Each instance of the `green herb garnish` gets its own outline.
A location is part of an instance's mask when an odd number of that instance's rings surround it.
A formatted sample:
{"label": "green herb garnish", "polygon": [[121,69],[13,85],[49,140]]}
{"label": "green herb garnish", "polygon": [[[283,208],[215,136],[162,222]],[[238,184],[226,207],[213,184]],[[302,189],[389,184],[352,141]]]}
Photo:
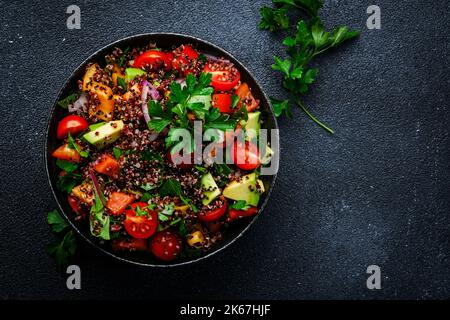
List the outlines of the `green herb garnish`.
{"label": "green herb garnish", "polygon": [[89,152],[87,151],[81,150],[80,146],[76,143],[70,133],[69,131],[68,136],[68,147],[72,149],[74,149],[79,153],[81,157],[86,158],[89,156]]}
{"label": "green herb garnish", "polygon": [[160,193],[161,197],[170,196],[180,196],[181,194],[181,185],[178,181],[171,178],[170,178],[166,180],[165,180],[160,189]]}
{"label": "green herb garnish", "polygon": [[57,105],[65,109],[69,108],[68,107],[68,105],[72,104],[78,99],[78,95],[76,94],[70,94],[70,95],[63,99],[57,102]]}
{"label": "green herb garnish", "polygon": [[229,206],[230,209],[241,210],[248,210],[251,206],[247,204],[245,200],[239,200]]}
{"label": "green herb garnish", "polygon": [[58,159],[56,161],[56,165],[62,170],[63,170],[68,173],[70,173],[78,169],[78,164],[64,160]]}
{"label": "green herb garnish", "polygon": [[282,100],[271,98],[272,105],[274,112],[277,117],[284,114],[290,117],[292,113],[289,105],[293,102],[311,118],[315,122],[330,133],[334,133],[334,131],[314,117],[308,110],[301,100],[301,96],[309,91],[309,87],[315,80],[317,73],[317,69],[309,67],[314,58],[323,53],[342,44],[342,43],[359,35],[358,31],[349,30],[347,26],[341,26],[337,27],[330,32],[326,31],[320,19],[317,15],[323,4],[323,0],[273,0],[274,4],[283,6],[280,8],[263,7],[260,11],[262,19],[259,25],[260,29],[267,29],[271,31],[283,30],[288,29],[289,23],[289,18],[286,11],[293,9],[301,9],[311,17],[310,21],[299,20],[296,25],[296,28],[292,35],[284,38],[283,43],[287,48],[288,57],[284,59],[274,56],[274,63],[271,68],[280,72],[283,76],[283,87],[289,91],[291,95],[290,99]]}
{"label": "green herb garnish", "polygon": [[48,213],[47,218],[47,222],[51,227],[53,232],[61,235],[61,241],[57,242],[47,245],[46,249],[47,253],[54,257],[58,266],[62,267],[68,264],[71,257],[75,254],[77,245],[75,236],[69,225],[65,219],[61,217],[61,216],[57,210],[53,210]]}

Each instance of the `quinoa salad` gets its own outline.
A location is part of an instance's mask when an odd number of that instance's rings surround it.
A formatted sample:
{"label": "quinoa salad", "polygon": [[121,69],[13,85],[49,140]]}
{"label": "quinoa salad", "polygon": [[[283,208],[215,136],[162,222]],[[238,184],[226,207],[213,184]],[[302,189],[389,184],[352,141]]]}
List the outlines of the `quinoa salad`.
{"label": "quinoa salad", "polygon": [[[258,213],[261,195],[266,191],[260,176],[260,168],[269,161],[273,153],[268,144],[261,147],[259,141],[262,119],[258,97],[253,95],[252,90],[241,78],[239,70],[227,59],[202,53],[190,44],[162,49],[157,44],[151,43],[143,47],[117,48],[100,61],[88,64],[83,77],[78,80],[78,90],[57,103],[66,113],[57,125],[56,135],[61,144],[50,153],[59,170],[56,187],[65,193],[76,223],[89,225],[90,235],[116,251],[140,251],[164,262],[195,258],[204,254],[222,240],[225,229],[240,220],[247,220]],[[183,139],[187,134],[194,136],[199,126],[212,137],[206,142],[193,139]]]}

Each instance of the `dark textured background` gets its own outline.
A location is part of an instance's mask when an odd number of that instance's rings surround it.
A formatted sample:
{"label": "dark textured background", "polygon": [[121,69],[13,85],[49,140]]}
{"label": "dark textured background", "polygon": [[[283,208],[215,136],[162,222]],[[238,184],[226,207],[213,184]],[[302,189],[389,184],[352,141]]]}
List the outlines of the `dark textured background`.
{"label": "dark textured background", "polygon": [[[281,118],[281,167],[278,180],[267,209],[247,233],[229,248],[205,261],[185,267],[163,270],[130,266],[115,261],[86,246],[80,252],[79,263],[82,269],[82,290],[74,292],[66,289],[65,280],[42,248],[54,238],[45,222],[46,212],[56,207],[45,176],[42,154],[46,121],[55,95],[75,67],[97,49],[124,36],[147,32],[168,31],[190,34],[215,43],[232,53],[252,71],[268,95],[283,97],[279,76],[270,67],[272,54],[284,54],[277,37],[257,30],[258,8],[271,1],[149,1],[144,6],[144,1],[39,1],[22,3],[2,0],[0,13],[1,93],[0,260],[0,298],[126,298],[130,299],[149,298],[444,298],[450,297],[449,164],[449,48],[450,10],[448,1],[412,1],[376,0],[382,11],[382,30],[366,30],[366,9],[373,1],[328,0],[321,15],[327,26],[343,24],[363,30],[360,38],[318,60],[320,75],[306,101],[315,115],[335,129],[336,134],[331,137],[296,110],[294,122]],[[382,291],[366,290],[366,267],[378,263],[383,273]],[[77,3],[82,9],[82,30],[69,30],[65,28],[66,6]]]}

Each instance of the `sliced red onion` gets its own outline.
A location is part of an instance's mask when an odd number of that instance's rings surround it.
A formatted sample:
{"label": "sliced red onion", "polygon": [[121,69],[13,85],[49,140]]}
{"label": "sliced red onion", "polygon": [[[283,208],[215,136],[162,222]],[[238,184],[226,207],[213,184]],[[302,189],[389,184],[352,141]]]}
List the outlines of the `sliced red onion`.
{"label": "sliced red onion", "polygon": [[182,89],[183,88],[186,86],[186,82],[185,78],[178,78],[180,79],[176,79],[175,82],[179,83]]}
{"label": "sliced red onion", "polygon": [[149,91],[150,91],[149,83],[146,81],[145,81],[142,83],[143,87],[141,95],[141,102],[142,100],[141,108],[146,122],[147,124],[150,120],[150,116],[148,112],[147,100]]}
{"label": "sliced red onion", "polygon": [[204,54],[205,57],[210,60],[216,62],[216,61],[221,62],[230,63],[230,61],[226,59],[222,58],[219,58],[215,56],[208,54]]}
{"label": "sliced red onion", "polygon": [[102,192],[99,185],[98,181],[92,169],[91,171],[90,169],[89,174],[89,175],[93,183],[94,188],[104,207],[106,207],[106,203]]}
{"label": "sliced red onion", "polygon": [[71,113],[76,112],[80,110],[84,111],[82,112],[87,112],[88,105],[88,101],[87,94],[83,92],[80,96],[73,104],[69,104],[68,107],[68,111]]}

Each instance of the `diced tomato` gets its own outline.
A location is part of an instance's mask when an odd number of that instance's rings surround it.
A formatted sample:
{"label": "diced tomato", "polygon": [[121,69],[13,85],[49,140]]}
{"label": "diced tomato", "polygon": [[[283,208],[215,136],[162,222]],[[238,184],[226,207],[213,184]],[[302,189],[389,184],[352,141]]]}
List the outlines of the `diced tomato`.
{"label": "diced tomato", "polygon": [[238,70],[231,63],[217,62],[211,62],[207,63],[203,71],[207,73],[211,73],[212,77],[211,86],[217,91],[228,91],[233,89],[238,83],[240,79],[240,74]]}
{"label": "diced tomato", "polygon": [[57,136],[59,139],[63,139],[68,136],[69,131],[71,135],[74,136],[81,132],[85,131],[88,127],[88,125],[87,121],[83,118],[79,116],[75,115],[71,115],[64,117],[59,123],[57,129]]}
{"label": "diced tomato", "polygon": [[212,97],[212,106],[218,108],[221,113],[232,113],[235,111],[231,108],[232,106],[232,98],[231,94],[223,93],[219,93],[217,94],[213,94]]}
{"label": "diced tomato", "polygon": [[147,251],[148,249],[148,243],[146,239],[127,238],[129,239],[114,239],[112,242],[112,249],[116,251]]}
{"label": "diced tomato", "polygon": [[70,195],[68,195],[68,202],[73,212],[77,214],[77,216],[83,215],[87,213],[87,211],[81,206],[81,202],[80,201],[77,197]]}
{"label": "diced tomato", "polygon": [[239,98],[238,107],[240,108],[243,103],[249,113],[251,112],[259,107],[259,100],[256,100],[251,92],[249,87],[247,83],[243,82],[236,90],[235,93]]}
{"label": "diced tomato", "polygon": [[223,202],[221,206],[217,208],[203,213],[201,211],[198,215],[198,219],[204,222],[210,222],[215,221],[219,219],[225,214],[227,207],[227,202],[225,198],[222,198]]}
{"label": "diced tomato", "polygon": [[140,68],[147,65],[151,65],[155,70],[163,66],[164,66],[166,70],[170,70],[172,61],[173,60],[173,56],[167,54],[161,51],[155,50],[150,50],[143,53],[134,60],[133,67]]}
{"label": "diced tomato", "polygon": [[69,148],[68,144],[64,144],[57,149],[52,153],[52,156],[59,159],[77,163],[80,162],[81,158],[80,154],[76,151],[76,149]]}
{"label": "diced tomato", "polygon": [[93,167],[96,172],[104,174],[113,178],[117,177],[120,171],[120,167],[119,163],[115,158],[108,154],[102,154],[99,159],[97,159]]}
{"label": "diced tomato", "polygon": [[[126,210],[126,218],[124,224],[125,229],[129,235],[135,238],[140,239],[146,239],[154,234],[158,226],[158,214],[156,210],[150,210],[147,203],[143,202],[137,202],[132,205],[132,209]],[[144,215],[137,215],[137,206],[138,207],[147,214]]]}
{"label": "diced tomato", "polygon": [[177,258],[181,252],[182,247],[182,243],[179,237],[174,233],[168,230],[162,231],[157,233],[152,239],[150,245],[151,250],[154,255],[158,258],[165,261],[171,261]]}
{"label": "diced tomato", "polygon": [[194,165],[194,154],[192,153],[186,157],[186,162],[183,156],[178,152],[172,154],[170,150],[167,154],[167,159],[174,165],[178,168],[182,170],[187,170],[191,169]]}
{"label": "diced tomato", "polygon": [[260,166],[259,152],[257,146],[253,143],[246,141],[244,145],[241,143],[235,143],[233,147],[232,159],[236,166],[243,170],[253,170]]}
{"label": "diced tomato", "polygon": [[247,217],[255,215],[258,211],[258,208],[256,207],[251,207],[246,210],[242,210],[230,209],[229,211],[229,215],[227,219],[228,222],[230,222],[238,219],[243,217]]}
{"label": "diced tomato", "polygon": [[184,45],[179,48],[175,50],[174,57],[172,60],[172,65],[173,69],[177,70],[182,71],[185,76],[187,76],[187,74],[192,72],[191,68],[194,63],[194,62],[198,57],[199,56],[198,52],[193,49],[190,45]]}
{"label": "diced tomato", "polygon": [[123,213],[128,206],[132,203],[133,203],[136,198],[134,195],[132,195],[122,192],[112,192],[109,198],[106,206],[110,211],[112,215],[117,216]]}

